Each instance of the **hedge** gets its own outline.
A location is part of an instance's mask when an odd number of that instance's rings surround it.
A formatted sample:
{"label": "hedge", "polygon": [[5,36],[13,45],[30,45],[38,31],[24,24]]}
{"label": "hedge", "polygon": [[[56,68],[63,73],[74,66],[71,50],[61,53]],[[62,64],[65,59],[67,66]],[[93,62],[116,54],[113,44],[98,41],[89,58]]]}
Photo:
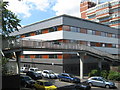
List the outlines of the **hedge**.
{"label": "hedge", "polygon": [[120,72],[113,71],[109,71],[109,72],[105,70],[99,71],[101,70],[92,70],[88,75],[89,77],[96,76],[100,76],[110,80],[120,81]]}

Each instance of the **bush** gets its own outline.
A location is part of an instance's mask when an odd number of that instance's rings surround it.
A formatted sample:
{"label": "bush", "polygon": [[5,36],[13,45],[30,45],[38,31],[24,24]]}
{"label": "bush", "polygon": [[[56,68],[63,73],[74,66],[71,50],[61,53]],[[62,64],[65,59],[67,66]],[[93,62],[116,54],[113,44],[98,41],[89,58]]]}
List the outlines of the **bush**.
{"label": "bush", "polygon": [[120,73],[115,71],[110,71],[108,77],[109,81],[110,80],[120,81]]}
{"label": "bush", "polygon": [[107,79],[108,75],[108,72],[106,70],[102,70],[101,72],[101,76]]}
{"label": "bush", "polygon": [[96,76],[100,76],[100,71],[98,70],[92,70],[88,75],[89,77]]}

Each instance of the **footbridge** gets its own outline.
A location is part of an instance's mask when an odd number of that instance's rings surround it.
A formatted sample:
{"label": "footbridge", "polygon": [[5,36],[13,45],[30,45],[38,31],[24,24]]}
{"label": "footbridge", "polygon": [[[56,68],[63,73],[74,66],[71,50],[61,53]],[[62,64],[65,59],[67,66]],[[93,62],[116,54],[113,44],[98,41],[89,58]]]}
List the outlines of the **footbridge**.
{"label": "footbridge", "polygon": [[81,53],[79,52],[85,52],[92,55],[101,57],[106,58],[112,61],[116,61],[120,62],[120,60],[119,56],[115,55],[113,55],[109,53],[96,49],[92,47],[79,44],[71,43],[63,43],[49,42],[45,42],[35,39],[37,40],[29,39],[30,40],[26,39],[28,40],[24,39],[16,39],[18,40],[14,40],[12,43],[12,45],[8,44],[5,44],[4,42],[3,48],[4,52],[11,52],[22,51],[27,50],[32,51],[32,50],[36,51],[34,50],[38,51],[36,50],[40,51],[40,50],[44,51],[48,50],[46,51],[55,51],[53,52],[59,51],[64,52],[68,51],[66,52],[72,52],[70,51],[75,52]]}

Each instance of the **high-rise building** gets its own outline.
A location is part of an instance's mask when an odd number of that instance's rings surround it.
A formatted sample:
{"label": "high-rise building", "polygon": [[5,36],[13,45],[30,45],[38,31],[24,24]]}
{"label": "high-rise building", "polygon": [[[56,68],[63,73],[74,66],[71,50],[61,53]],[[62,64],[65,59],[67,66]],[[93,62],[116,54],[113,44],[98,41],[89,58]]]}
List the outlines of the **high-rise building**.
{"label": "high-rise building", "polygon": [[108,26],[113,27],[119,29],[120,29],[120,0],[111,0],[110,2],[98,3],[100,2],[96,3],[94,2],[87,0],[89,1],[83,1],[80,3],[80,7],[81,17],[82,18],[90,20],[97,22],[99,22],[103,24],[110,25]]}

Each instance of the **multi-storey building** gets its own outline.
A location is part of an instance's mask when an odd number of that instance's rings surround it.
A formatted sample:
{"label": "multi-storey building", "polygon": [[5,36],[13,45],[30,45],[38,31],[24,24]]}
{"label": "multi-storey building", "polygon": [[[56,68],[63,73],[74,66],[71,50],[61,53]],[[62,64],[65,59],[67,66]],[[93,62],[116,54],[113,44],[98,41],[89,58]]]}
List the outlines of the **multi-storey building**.
{"label": "multi-storey building", "polygon": [[[68,43],[78,44],[86,46],[112,54],[117,55],[118,53],[118,49],[120,46],[120,45],[118,42],[118,38],[120,38],[120,35],[118,34],[118,30],[110,27],[106,25],[91,21],[79,18],[66,15],[63,15],[59,16],[52,18],[39,22],[26,26],[20,29],[18,33],[17,31],[11,34],[11,35],[16,36],[23,39],[31,39],[35,40],[36,39],[43,42],[54,42],[60,45],[63,43],[70,44]],[[34,65],[38,67],[42,70],[43,69],[51,69],[55,71],[56,72],[63,72],[64,70],[67,72],[71,72],[74,74],[78,75],[80,70],[79,65],[79,60],[76,52],[55,52],[49,51],[45,50],[47,51],[29,51],[25,52],[20,56],[22,64],[20,65],[24,66],[28,66],[28,67],[32,65],[30,62],[34,63]],[[99,59],[88,55],[83,57],[84,59],[84,73],[88,73],[89,71],[98,67],[98,65]],[[102,67],[105,68],[109,66],[110,65],[106,64],[106,61],[102,61]]]}
{"label": "multi-storey building", "polygon": [[98,4],[97,4],[94,2],[92,2],[88,0],[88,1],[81,2],[80,5],[81,18],[87,19],[90,20],[97,22],[99,22],[103,24],[108,25],[115,28],[120,29],[120,0],[111,0],[110,2],[106,2]]}

